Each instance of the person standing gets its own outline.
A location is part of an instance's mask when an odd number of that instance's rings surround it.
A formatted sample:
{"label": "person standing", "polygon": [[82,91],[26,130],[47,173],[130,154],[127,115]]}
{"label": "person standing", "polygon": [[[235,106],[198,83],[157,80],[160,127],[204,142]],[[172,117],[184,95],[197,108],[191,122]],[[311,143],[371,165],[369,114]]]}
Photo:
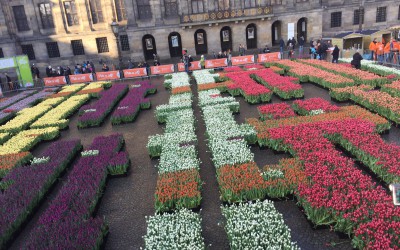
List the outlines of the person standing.
{"label": "person standing", "polygon": [[204,69],[205,67],[205,60],[204,55],[201,55],[200,62],[201,69]]}
{"label": "person standing", "polygon": [[109,67],[104,63],[102,69],[103,72],[105,72],[109,71]]}
{"label": "person standing", "polygon": [[6,81],[8,85],[9,89],[9,90],[13,90],[14,88],[13,89],[13,84],[11,78],[8,74],[9,73],[5,73]]}
{"label": "person standing", "polygon": [[376,39],[375,37],[371,43],[370,42],[369,49],[371,53],[370,56],[371,54],[371,59],[369,59],[374,61],[377,59],[375,58],[374,58],[377,45]]}
{"label": "person standing", "polygon": [[184,54],[183,59],[184,66],[185,68],[185,72],[188,73],[189,73],[189,58],[187,54]]}
{"label": "person standing", "polygon": [[339,54],[340,50],[337,45],[335,45],[333,50],[332,53],[332,63],[338,63]]}
{"label": "person standing", "polygon": [[304,38],[302,35],[299,39],[298,43],[299,45],[299,56],[302,57],[303,57],[304,43],[305,43]]}
{"label": "person standing", "polygon": [[40,73],[38,69],[35,65],[36,64],[32,64],[31,71],[35,80],[40,79]]}
{"label": "person standing", "polygon": [[383,63],[384,59],[384,45],[381,41],[377,42],[376,47],[376,53],[378,58],[378,62],[380,63]]}
{"label": "person standing", "polygon": [[243,56],[244,54],[244,48],[242,44],[240,44],[239,47],[239,56]]}
{"label": "person standing", "polygon": [[386,63],[391,63],[390,56],[391,49],[390,48],[390,42],[387,42],[384,47],[384,55],[385,59],[384,59]]}
{"label": "person standing", "polygon": [[51,77],[52,75],[52,67],[49,65],[46,69],[46,75],[47,77]]}
{"label": "person standing", "polygon": [[128,61],[128,69],[133,69],[134,68],[133,63],[130,58]]}
{"label": "person standing", "polygon": [[284,38],[281,38],[279,43],[280,45],[280,49],[281,59],[283,59],[283,55],[285,43],[283,39]]}
{"label": "person standing", "polygon": [[230,49],[228,49],[227,54],[227,60],[228,66],[232,66],[232,55]]}
{"label": "person standing", "polygon": [[295,47],[297,43],[296,39],[293,37],[292,38],[292,42],[293,50],[295,50]]}

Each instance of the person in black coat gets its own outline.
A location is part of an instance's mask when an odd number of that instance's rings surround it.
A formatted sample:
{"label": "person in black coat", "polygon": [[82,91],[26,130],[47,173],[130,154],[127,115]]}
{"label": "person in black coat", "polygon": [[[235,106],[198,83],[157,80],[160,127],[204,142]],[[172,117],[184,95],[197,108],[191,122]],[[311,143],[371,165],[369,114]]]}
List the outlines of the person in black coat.
{"label": "person in black coat", "polygon": [[332,52],[332,63],[338,63],[339,54],[340,50],[336,44]]}
{"label": "person in black coat", "polygon": [[356,52],[353,56],[353,60],[351,61],[351,65],[352,65],[357,69],[361,69],[361,60],[363,60],[363,58],[359,52]]}

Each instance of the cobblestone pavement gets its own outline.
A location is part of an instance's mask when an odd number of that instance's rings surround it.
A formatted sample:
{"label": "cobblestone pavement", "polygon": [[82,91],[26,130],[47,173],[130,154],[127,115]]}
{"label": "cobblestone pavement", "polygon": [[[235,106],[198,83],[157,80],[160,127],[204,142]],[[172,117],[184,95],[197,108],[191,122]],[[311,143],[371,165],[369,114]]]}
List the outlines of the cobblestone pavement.
{"label": "cobblestone pavement", "polygon": [[[132,163],[128,176],[109,179],[102,199],[96,214],[105,218],[110,228],[104,247],[106,249],[138,249],[145,246],[142,236],[146,234],[145,216],[154,215],[154,194],[156,185],[157,171],[155,167],[157,160],[150,160],[146,147],[148,136],[163,132],[162,126],[157,123],[154,114],[155,106],[168,102],[169,94],[162,85],[163,77],[154,77],[151,82],[157,87],[158,91],[155,95],[150,96],[152,106],[151,110],[141,111],[137,119],[134,123],[116,126],[112,126],[108,118],[101,127],[77,130],[77,113],[72,117],[69,129],[62,132],[61,139],[80,138],[85,146],[89,145],[94,137],[114,133],[122,133],[126,141],[126,149],[129,153]],[[222,225],[223,219],[220,209],[221,203],[219,199],[218,188],[215,176],[215,170],[211,162],[204,135],[205,127],[198,107],[194,105],[194,111],[198,124],[197,133],[199,144],[199,156],[202,163],[200,173],[204,184],[201,215],[203,220],[203,234],[207,249],[229,249],[228,241]],[[337,234],[328,228],[314,229],[294,201],[290,199],[282,201],[275,201],[276,208],[283,214],[285,221],[291,230],[293,241],[297,241],[299,246],[303,249],[352,249],[350,239]],[[27,224],[24,229],[13,243],[10,249],[18,249],[29,234],[30,230],[50,201],[56,194],[63,181],[68,175],[68,171],[61,179],[34,216]],[[253,147],[252,150],[255,155],[255,160],[259,166],[276,163],[282,158],[291,157],[286,154],[276,154],[270,150]],[[235,116],[238,123],[243,123],[246,118],[258,117],[256,105],[250,105],[246,103],[239,97],[241,113]],[[311,84],[302,84],[305,91],[305,98],[318,97],[330,100],[327,90],[322,89]],[[400,144],[400,128],[392,128],[389,134],[383,135],[386,140]],[[35,155],[46,148],[51,142],[42,143],[34,151]],[[283,102],[274,96],[271,103]],[[197,103],[196,97],[193,104]]]}

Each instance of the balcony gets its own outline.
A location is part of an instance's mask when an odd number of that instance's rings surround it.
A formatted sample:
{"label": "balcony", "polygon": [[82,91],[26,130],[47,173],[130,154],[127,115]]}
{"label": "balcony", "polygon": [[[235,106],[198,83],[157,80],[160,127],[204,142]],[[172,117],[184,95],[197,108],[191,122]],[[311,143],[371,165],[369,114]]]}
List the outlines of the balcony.
{"label": "balcony", "polygon": [[211,23],[217,21],[232,21],[232,19],[250,19],[256,17],[260,18],[272,15],[272,6],[268,6],[266,7],[252,8],[240,9],[236,10],[216,11],[209,12],[196,14],[188,14],[181,16],[181,25],[194,25],[204,23]]}

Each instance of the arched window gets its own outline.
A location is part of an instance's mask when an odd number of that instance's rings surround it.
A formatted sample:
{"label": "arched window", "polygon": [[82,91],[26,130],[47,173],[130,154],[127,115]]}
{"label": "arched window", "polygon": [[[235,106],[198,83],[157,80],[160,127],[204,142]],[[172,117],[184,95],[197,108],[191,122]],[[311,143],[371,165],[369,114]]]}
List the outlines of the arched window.
{"label": "arched window", "polygon": [[89,1],[91,16],[93,24],[101,23],[105,21],[104,20],[102,10],[101,1],[99,0],[90,0],[90,3]]}
{"label": "arched window", "polygon": [[150,60],[154,58],[153,54],[157,54],[157,52],[155,40],[153,36],[149,34],[147,34],[143,36],[142,40],[143,50],[145,58],[145,60]]}
{"label": "arched window", "polygon": [[195,48],[197,56],[198,55],[207,54],[208,50],[207,43],[207,36],[206,31],[202,29],[198,29],[194,34]]}
{"label": "arched window", "polygon": [[256,26],[253,22],[252,24],[249,24],[246,28],[246,41],[247,49],[256,49],[257,47],[257,31]]}

